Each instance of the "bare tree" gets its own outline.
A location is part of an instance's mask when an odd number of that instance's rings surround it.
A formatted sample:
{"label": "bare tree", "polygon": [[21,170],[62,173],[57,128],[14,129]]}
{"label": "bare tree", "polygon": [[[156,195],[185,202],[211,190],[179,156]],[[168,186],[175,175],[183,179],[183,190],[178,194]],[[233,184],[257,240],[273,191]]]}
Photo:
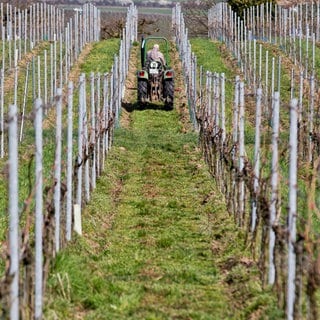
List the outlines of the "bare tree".
{"label": "bare tree", "polygon": [[187,28],[188,28],[190,36],[205,36],[208,34],[207,17],[207,13],[210,8],[218,1],[212,0],[201,0],[199,1],[186,1],[181,3],[184,16],[184,20]]}
{"label": "bare tree", "polygon": [[13,6],[22,10],[26,9],[28,7],[35,1],[29,0],[2,0],[4,1],[0,1],[5,4],[7,3]]}
{"label": "bare tree", "polygon": [[[226,2],[219,0],[202,0],[194,1],[190,0],[188,1],[182,2],[182,8],[186,25],[189,31],[189,36],[206,36],[208,32],[207,21],[207,14],[208,10],[216,4],[220,2]],[[242,13],[246,8],[268,2],[271,0],[229,0],[227,1],[234,11],[242,18]],[[274,0],[270,1],[273,2],[277,2]]]}

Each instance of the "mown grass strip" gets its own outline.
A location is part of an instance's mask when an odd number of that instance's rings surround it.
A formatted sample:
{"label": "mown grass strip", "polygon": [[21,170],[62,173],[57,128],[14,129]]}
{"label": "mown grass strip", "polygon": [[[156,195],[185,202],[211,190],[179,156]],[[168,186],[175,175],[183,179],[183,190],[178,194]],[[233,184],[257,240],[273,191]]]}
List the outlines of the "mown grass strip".
{"label": "mown grass strip", "polygon": [[221,42],[213,41],[206,38],[191,38],[190,41],[192,47],[192,51],[196,54],[199,73],[201,65],[203,69],[203,77],[202,82],[205,86],[205,77],[207,71],[219,73],[224,73],[226,80],[226,102],[228,107],[227,111],[230,115],[232,109],[231,107],[233,99],[234,84],[236,75],[238,75],[234,66],[232,68],[232,56],[228,55],[223,58],[223,52],[226,52]]}
{"label": "mown grass strip", "polygon": [[115,57],[119,51],[120,39],[115,38],[111,38],[111,39],[100,41],[94,44],[93,48],[84,62],[80,66],[82,72],[86,73],[87,77],[91,72],[97,73],[100,72],[102,76],[105,72],[110,72],[111,67]]}
{"label": "mown grass strip", "polygon": [[217,191],[197,148],[197,134],[190,132],[185,133],[176,113],[150,109],[141,111],[135,111],[128,115],[130,122],[128,126],[116,130],[115,143],[108,157],[105,173],[100,179],[91,201],[83,216],[84,237],[76,237],[71,245],[57,256],[49,283],[46,314],[48,319],[55,317],[62,319],[74,318],[93,319],[247,319],[252,315],[263,312],[270,319],[280,318],[274,299],[268,291],[263,293],[259,285],[257,270],[246,256],[243,236],[226,212],[223,196]]}
{"label": "mown grass strip", "polygon": [[[220,195],[214,192],[214,182],[209,175],[197,148],[197,136],[192,133],[182,134],[176,114],[157,110],[146,110],[132,114],[133,126],[129,129],[119,129],[116,134],[114,147],[108,158],[107,173],[100,181],[84,219],[85,238],[59,255],[54,267],[54,274],[67,274],[70,285],[67,298],[54,296],[50,309],[67,319],[75,309],[86,314],[86,319],[167,319],[178,317],[185,319],[240,319],[245,309],[236,311],[229,306],[228,291],[223,283],[219,268],[219,263],[226,264],[226,258],[219,254],[212,256],[211,245],[213,239],[220,239],[221,248],[214,248],[217,252],[225,246],[228,253],[237,260],[242,254],[243,244],[236,242],[238,232],[225,212],[224,202]],[[237,271],[231,270],[229,277],[237,281],[242,277],[249,281],[249,270],[235,262]],[[58,292],[65,291],[53,277],[50,282],[50,288]],[[259,293],[259,286],[254,281],[245,289]]]}

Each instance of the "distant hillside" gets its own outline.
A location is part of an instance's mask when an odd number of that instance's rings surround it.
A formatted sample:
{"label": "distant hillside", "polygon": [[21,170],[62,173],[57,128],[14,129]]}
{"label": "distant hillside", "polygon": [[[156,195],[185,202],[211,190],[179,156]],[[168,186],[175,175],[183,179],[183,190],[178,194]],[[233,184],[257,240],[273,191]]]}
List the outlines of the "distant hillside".
{"label": "distant hillside", "polygon": [[[126,6],[132,3],[134,3],[139,6],[153,6],[157,7],[162,6],[169,7],[178,2],[186,2],[191,0],[90,0],[44,0],[43,2],[52,4],[77,5],[81,5],[90,2],[95,5],[100,6],[108,5],[113,6]],[[314,0],[305,0],[301,1],[297,0],[277,0],[276,3],[283,6],[288,7],[296,5],[299,3],[308,3]],[[220,0],[215,1],[219,2]],[[214,0],[211,1],[214,2]]]}
{"label": "distant hillside", "polygon": [[135,3],[136,5],[143,6],[157,6],[155,7],[164,6],[164,7],[171,6],[177,2],[182,2],[178,0],[133,0],[135,1],[129,0],[94,0],[90,1],[86,0],[47,0],[44,2],[52,4],[77,5],[82,5],[89,2],[97,6],[103,6],[107,5],[116,6],[126,6],[132,3]]}

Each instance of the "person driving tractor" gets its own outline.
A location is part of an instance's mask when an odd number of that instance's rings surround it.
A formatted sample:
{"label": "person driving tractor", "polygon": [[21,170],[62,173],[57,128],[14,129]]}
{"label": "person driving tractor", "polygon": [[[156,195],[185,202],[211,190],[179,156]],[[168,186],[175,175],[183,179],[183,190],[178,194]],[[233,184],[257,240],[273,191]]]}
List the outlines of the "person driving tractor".
{"label": "person driving tractor", "polygon": [[159,46],[158,44],[154,44],[153,48],[147,52],[147,60],[150,61],[160,61],[164,66],[166,63],[163,53],[159,50]]}
{"label": "person driving tractor", "polygon": [[[137,88],[138,104],[144,105],[147,103],[164,102],[164,108],[171,111],[174,107],[174,70],[169,66],[167,64],[170,59],[168,52],[169,41],[163,37],[153,37],[151,36],[146,38],[142,37],[140,49],[141,53],[141,69],[137,71]],[[165,52],[163,54],[159,49],[159,43],[155,40],[161,40],[161,47],[165,48]],[[148,42],[152,40],[152,43]]]}

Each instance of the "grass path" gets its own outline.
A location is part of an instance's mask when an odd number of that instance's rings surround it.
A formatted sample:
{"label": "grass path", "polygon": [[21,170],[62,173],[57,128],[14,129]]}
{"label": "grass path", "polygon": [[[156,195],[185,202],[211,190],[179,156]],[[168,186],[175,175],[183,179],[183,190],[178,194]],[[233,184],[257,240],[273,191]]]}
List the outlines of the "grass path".
{"label": "grass path", "polygon": [[[72,245],[58,255],[49,281],[46,308],[46,319],[189,319],[250,319],[261,319],[274,310],[275,302],[269,293],[263,293],[259,285],[257,270],[253,262],[247,256],[242,233],[235,227],[231,217],[227,214],[222,194],[218,193],[197,146],[197,135],[189,129],[182,111],[188,110],[181,96],[177,98],[174,111],[167,112],[153,107],[143,110],[122,111],[122,127],[116,130],[114,144],[109,154],[105,172],[99,181],[90,203],[83,215],[83,236],[75,238]],[[183,94],[182,79],[177,76],[177,95]],[[130,89],[135,93],[133,84]]]}
{"label": "grass path", "polygon": [[[212,314],[216,314],[216,319],[224,319],[226,299],[220,283],[218,271],[211,252],[212,220],[216,212],[223,213],[225,209],[219,195],[214,194],[213,180],[209,177],[206,168],[202,163],[197,147],[197,137],[192,133],[182,133],[177,114],[158,110],[145,110],[133,113],[130,128],[118,130],[115,137],[115,144],[108,160],[107,175],[101,179],[91,204],[88,209],[88,214],[99,215],[105,214],[106,227],[108,218],[112,220],[107,229],[97,225],[95,231],[100,231],[100,241],[93,237],[91,244],[90,254],[94,260],[96,270],[92,273],[85,268],[91,268],[86,258],[77,256],[77,252],[67,252],[59,258],[57,263],[63,267],[69,254],[73,254],[78,263],[73,264],[74,268],[81,264],[81,270],[68,270],[73,283],[87,276],[83,290],[76,290],[83,307],[90,310],[87,319],[212,319]],[[85,231],[93,228],[93,216],[91,222],[86,224]],[[103,213],[97,207],[106,209]]]}
{"label": "grass path", "polygon": [[117,176],[122,182],[122,191],[117,204],[117,213],[112,227],[106,234],[111,244],[106,251],[106,279],[112,281],[112,289],[109,293],[109,317],[126,319],[130,316],[135,319],[165,319],[179,317],[198,319],[205,318],[210,319],[212,313],[220,314],[224,313],[223,295],[217,287],[218,282],[217,271],[214,265],[210,248],[210,226],[208,222],[208,215],[213,214],[210,201],[205,201],[212,196],[212,183],[205,169],[200,166],[199,154],[196,150],[196,137],[192,134],[181,134],[176,115],[161,111],[147,110],[133,115],[132,127],[116,136],[118,152],[116,158],[125,165],[118,171]]}

